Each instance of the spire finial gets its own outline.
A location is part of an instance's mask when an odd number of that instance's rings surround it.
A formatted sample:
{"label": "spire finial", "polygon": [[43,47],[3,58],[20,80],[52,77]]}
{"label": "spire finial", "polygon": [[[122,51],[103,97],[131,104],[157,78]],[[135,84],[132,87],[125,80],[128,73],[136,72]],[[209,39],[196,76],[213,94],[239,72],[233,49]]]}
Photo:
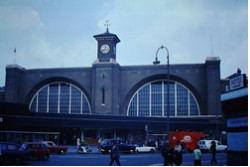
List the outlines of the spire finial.
{"label": "spire finial", "polygon": [[110,32],[109,31],[108,27],[110,26],[109,20],[106,20],[104,26],[106,26],[106,32]]}

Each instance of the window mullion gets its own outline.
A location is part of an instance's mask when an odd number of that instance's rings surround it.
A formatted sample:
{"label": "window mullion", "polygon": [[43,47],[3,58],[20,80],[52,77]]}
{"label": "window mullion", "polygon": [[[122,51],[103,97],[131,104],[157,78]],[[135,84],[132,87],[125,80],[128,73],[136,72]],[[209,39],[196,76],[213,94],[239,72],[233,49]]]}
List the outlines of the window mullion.
{"label": "window mullion", "polygon": [[165,102],[164,98],[165,94],[164,85],[164,81],[162,81],[162,116],[164,116],[164,115],[165,105],[164,107]]}
{"label": "window mullion", "polygon": [[139,90],[137,93],[137,118],[139,115]]}
{"label": "window mullion", "polygon": [[174,87],[175,91],[174,90],[175,94],[175,116],[177,116],[177,109],[178,111],[177,100],[178,98],[177,97],[178,93],[176,92],[178,91],[177,87],[177,83],[176,82]]}
{"label": "window mullion", "polygon": [[61,89],[61,85],[62,84],[58,83],[58,102],[57,109],[57,113],[60,113],[60,99]]}
{"label": "window mullion", "polygon": [[50,85],[48,85],[47,94],[47,103],[46,107],[47,105],[46,112],[49,113],[49,99],[50,89]]}
{"label": "window mullion", "polygon": [[39,98],[39,93],[37,93],[36,104],[36,112],[38,112],[39,107],[38,109],[38,104],[39,100],[38,102]]}
{"label": "window mullion", "polygon": [[72,87],[70,83],[69,88],[69,114],[71,114],[71,89]]}
{"label": "window mullion", "polygon": [[149,116],[151,117],[152,112],[151,114],[152,110],[151,107],[152,109],[152,103],[151,105],[152,101],[152,87],[151,89],[152,83],[150,83],[149,86]]}
{"label": "window mullion", "polygon": [[83,113],[82,106],[82,100],[83,102],[82,98],[83,96],[84,95],[80,94],[81,97],[80,98],[81,102],[80,100],[80,113],[82,114]]}
{"label": "window mullion", "polygon": [[187,93],[189,94],[187,95],[188,97],[187,96],[188,100],[188,116],[190,116],[190,92],[188,91]]}

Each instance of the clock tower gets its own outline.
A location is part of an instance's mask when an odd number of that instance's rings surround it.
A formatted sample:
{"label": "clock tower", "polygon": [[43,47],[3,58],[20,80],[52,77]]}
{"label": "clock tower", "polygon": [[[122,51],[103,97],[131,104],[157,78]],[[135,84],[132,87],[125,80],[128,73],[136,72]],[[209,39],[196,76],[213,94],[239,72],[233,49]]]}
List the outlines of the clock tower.
{"label": "clock tower", "polygon": [[110,33],[108,27],[108,23],[107,26],[106,32],[102,34],[96,35],[94,37],[97,41],[97,60],[93,63],[92,84],[92,110],[97,112],[94,114],[99,114],[104,115],[108,114],[116,115],[120,115],[120,87],[120,73],[121,69],[120,65],[116,61],[116,44],[120,42],[119,38],[114,34]]}
{"label": "clock tower", "polygon": [[98,42],[97,51],[97,62],[115,62],[116,60],[116,44],[120,42],[120,41],[116,34],[109,33],[109,30],[107,26],[106,32],[102,34],[96,35],[94,37],[97,41]]}

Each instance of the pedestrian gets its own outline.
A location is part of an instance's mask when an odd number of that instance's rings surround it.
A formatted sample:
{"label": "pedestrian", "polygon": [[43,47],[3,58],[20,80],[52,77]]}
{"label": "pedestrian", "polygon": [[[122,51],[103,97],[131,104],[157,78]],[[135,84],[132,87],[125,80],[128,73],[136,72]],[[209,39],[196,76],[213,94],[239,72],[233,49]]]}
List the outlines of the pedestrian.
{"label": "pedestrian", "polygon": [[155,147],[157,151],[159,146],[158,144],[158,141],[156,139],[155,143]]}
{"label": "pedestrian", "polygon": [[217,164],[216,155],[216,145],[215,141],[212,141],[211,144],[210,150],[212,154],[212,158],[210,163],[212,164],[214,164],[212,163]]}
{"label": "pedestrian", "polygon": [[80,138],[77,138],[76,145],[77,151],[80,147],[80,143],[81,144]]}
{"label": "pedestrian", "polygon": [[167,142],[163,144],[162,155],[164,159],[164,166],[168,166],[171,165],[172,167],[174,160],[174,149],[171,147],[170,146],[168,142]]}
{"label": "pedestrian", "polygon": [[176,166],[180,166],[181,163],[182,165],[182,147],[180,142],[178,140],[174,150],[175,152],[175,158],[174,159]]}
{"label": "pedestrian", "polygon": [[115,160],[117,164],[119,167],[121,165],[119,160],[120,158],[119,149],[114,140],[112,143],[112,148],[110,154],[110,161],[109,166],[113,166],[112,165]]}
{"label": "pedestrian", "polygon": [[201,155],[201,149],[200,151],[198,144],[193,152],[194,158],[194,166],[201,166],[201,157],[202,153]]}

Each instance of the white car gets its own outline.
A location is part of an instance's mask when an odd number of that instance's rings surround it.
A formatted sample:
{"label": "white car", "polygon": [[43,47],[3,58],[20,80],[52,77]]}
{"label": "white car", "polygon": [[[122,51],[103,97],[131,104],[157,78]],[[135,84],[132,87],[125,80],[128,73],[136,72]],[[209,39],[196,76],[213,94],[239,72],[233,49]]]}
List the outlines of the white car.
{"label": "white car", "polygon": [[224,151],[223,152],[227,151],[227,145],[222,145],[221,142],[220,142],[216,140],[200,140],[198,143],[199,146],[202,151],[209,151],[211,146],[211,142],[214,141],[215,141],[216,145],[216,151],[220,152]]}
{"label": "white car", "polygon": [[151,153],[156,152],[156,148],[155,147],[147,146],[146,146],[142,144],[136,144],[138,145],[134,145],[136,146],[135,151],[137,153],[141,153],[150,152]]}

